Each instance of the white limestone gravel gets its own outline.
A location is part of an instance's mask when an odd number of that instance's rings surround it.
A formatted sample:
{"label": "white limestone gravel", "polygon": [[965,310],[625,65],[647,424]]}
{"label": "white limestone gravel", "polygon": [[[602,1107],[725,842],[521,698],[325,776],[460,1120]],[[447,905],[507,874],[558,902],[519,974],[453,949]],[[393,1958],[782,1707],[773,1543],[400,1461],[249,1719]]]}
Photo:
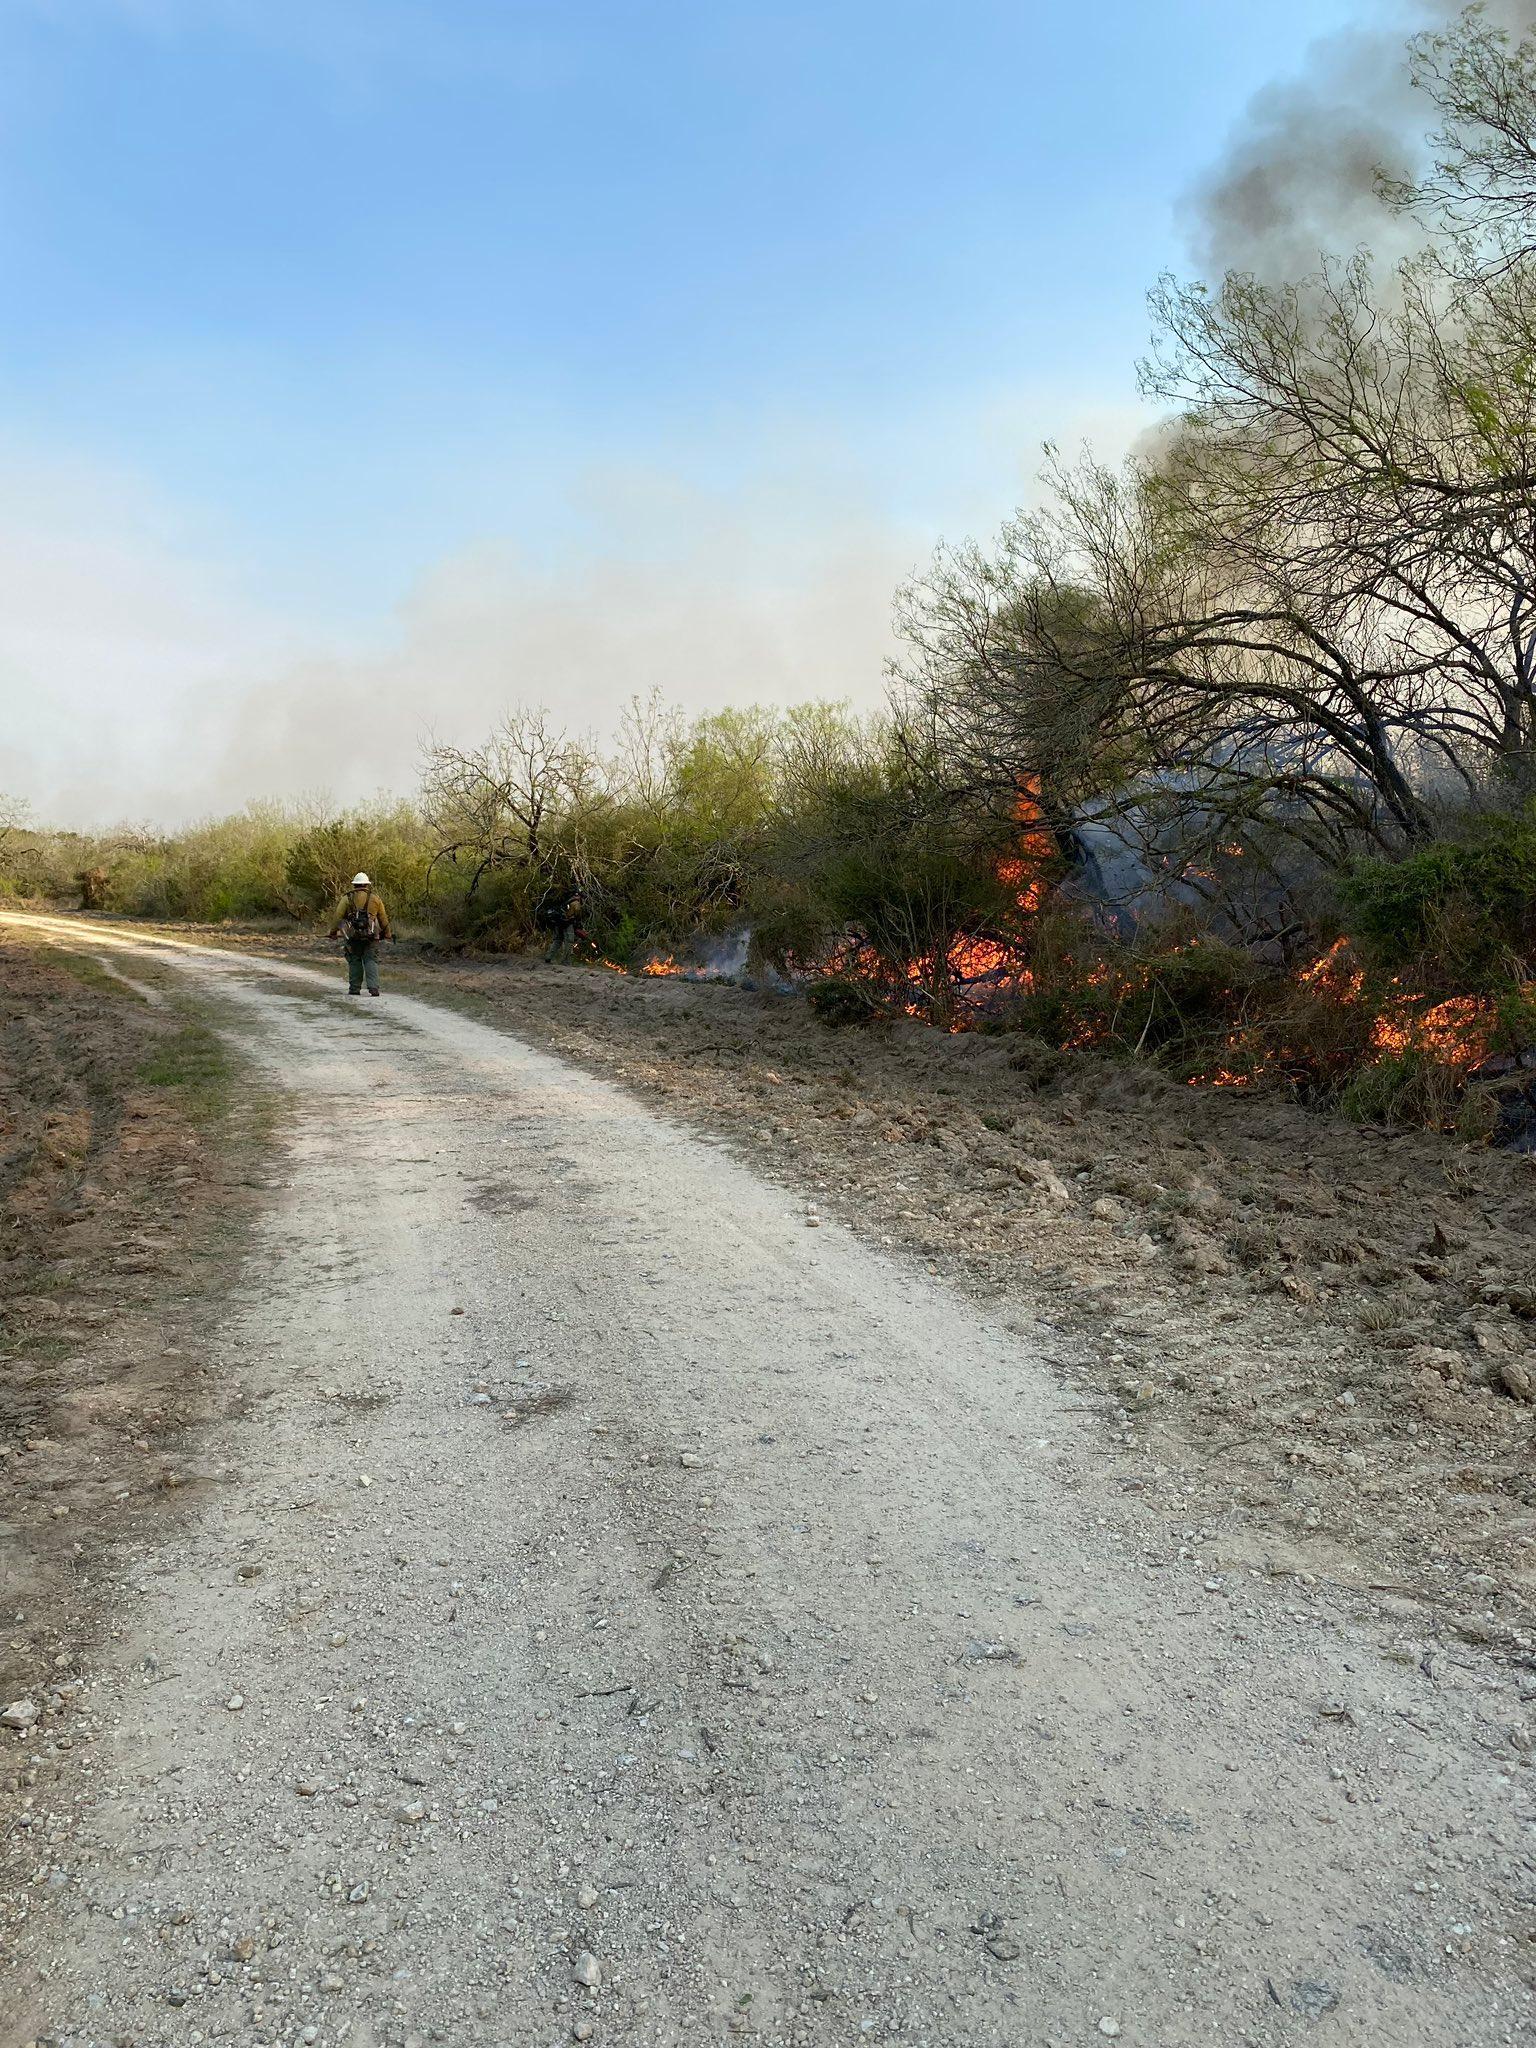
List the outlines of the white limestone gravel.
{"label": "white limestone gravel", "polygon": [[[1102,1429],[1025,1341],[925,1275],[823,1219],[817,1232],[722,1148],[665,1123],[646,1102],[460,1016],[396,996],[360,1009],[326,976],[190,947],[159,947],[291,1092],[288,1156],[255,1252],[231,1285],[218,1362],[247,1396],[208,1457],[232,1475],[153,1557],[124,1564],[120,1625],[73,1706],[95,1726],[68,1812],[33,1810],[0,1985],[5,2040],[476,2043],[1070,2044],[1112,2036],[1140,2048],[1336,2039],[1472,2048],[1532,2040],[1528,1757],[1499,1738],[1517,1678],[1486,1658],[1425,1657],[1402,1622],[1312,1588],[1235,1578],[1212,1600],[1196,1566],[1162,1554],[1106,1476]],[[15,1747],[55,1738],[29,1723],[0,1737]],[[98,943],[120,955],[148,944],[104,929]]]}

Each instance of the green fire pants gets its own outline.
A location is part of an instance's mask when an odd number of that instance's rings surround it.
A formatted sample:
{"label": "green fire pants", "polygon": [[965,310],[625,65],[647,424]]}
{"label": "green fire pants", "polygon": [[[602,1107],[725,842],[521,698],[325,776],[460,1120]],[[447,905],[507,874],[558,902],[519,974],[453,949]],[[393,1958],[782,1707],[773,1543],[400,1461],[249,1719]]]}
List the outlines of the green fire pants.
{"label": "green fire pants", "polygon": [[356,995],[361,992],[365,980],[370,993],[377,995],[379,991],[378,952],[377,942],[369,942],[361,946],[347,945],[346,952],[349,980],[349,994]]}

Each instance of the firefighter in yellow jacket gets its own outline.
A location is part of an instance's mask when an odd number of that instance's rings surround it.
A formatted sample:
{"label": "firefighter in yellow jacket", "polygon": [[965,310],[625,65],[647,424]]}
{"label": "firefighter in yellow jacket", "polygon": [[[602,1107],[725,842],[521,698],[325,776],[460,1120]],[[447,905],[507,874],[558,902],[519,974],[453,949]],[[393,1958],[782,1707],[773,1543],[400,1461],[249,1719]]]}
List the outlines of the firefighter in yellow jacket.
{"label": "firefighter in yellow jacket", "polygon": [[373,890],[368,875],[361,872],[354,876],[350,892],[341,904],[329,937],[343,939],[349,974],[349,995],[355,997],[361,994],[365,979],[369,997],[380,996],[377,955],[379,941],[394,938],[385,903]]}

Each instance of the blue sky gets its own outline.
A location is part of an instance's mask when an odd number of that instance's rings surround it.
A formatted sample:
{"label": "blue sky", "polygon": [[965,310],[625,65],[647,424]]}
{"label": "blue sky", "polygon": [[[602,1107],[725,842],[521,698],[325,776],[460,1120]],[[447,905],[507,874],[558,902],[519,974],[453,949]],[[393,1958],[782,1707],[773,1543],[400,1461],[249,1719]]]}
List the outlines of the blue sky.
{"label": "blue sky", "polygon": [[[839,0],[810,5],[335,0],[0,0],[0,688],[15,749],[0,779],[57,815],[188,814],[249,795],[409,783],[425,725],[472,738],[501,701],[542,698],[575,725],[603,725],[631,688],[661,682],[688,703],[756,695],[877,695],[891,586],[942,531],[987,530],[1025,493],[1045,434],[1123,443],[1140,417],[1133,383],[1148,283],[1184,258],[1178,203],[1259,88],[1297,69],[1309,40],[1373,15],[1333,0],[1233,7],[1230,0],[1072,6]],[[329,737],[367,705],[373,738],[361,753]]]}

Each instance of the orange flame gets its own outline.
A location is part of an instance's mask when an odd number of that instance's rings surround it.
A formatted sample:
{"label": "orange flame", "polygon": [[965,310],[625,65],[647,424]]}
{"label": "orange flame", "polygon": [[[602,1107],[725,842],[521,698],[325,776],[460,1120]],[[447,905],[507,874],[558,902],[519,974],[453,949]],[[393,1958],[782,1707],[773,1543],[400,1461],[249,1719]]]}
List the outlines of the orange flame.
{"label": "orange flame", "polygon": [[1364,974],[1354,960],[1346,937],[1339,937],[1321,956],[1299,972],[1297,979],[1302,985],[1314,988],[1340,1001],[1357,1001],[1363,992]]}
{"label": "orange flame", "polygon": [[[1392,995],[1371,1024],[1371,1042],[1383,1057],[1415,1050],[1425,1052],[1453,1067],[1471,1068],[1488,1055],[1493,1017],[1492,1004],[1476,996],[1457,996],[1426,1005],[1422,996],[1394,982]],[[1362,1001],[1366,976],[1350,952],[1348,940],[1340,937],[1322,956],[1300,972],[1298,980],[1344,1004]]]}
{"label": "orange flame", "polygon": [[[850,938],[817,963],[802,962],[799,972],[858,978],[908,1016],[937,1023],[941,1004],[947,1029],[961,1032],[976,1026],[986,1001],[1035,987],[1020,938],[969,933],[953,940],[940,962],[932,956],[917,957],[895,970],[870,947]],[[1357,1060],[1366,1037],[1378,1061],[1414,1050],[1435,1059],[1457,1073],[1467,1074],[1487,1057],[1495,1040],[1493,1004],[1477,996],[1457,996],[1434,1002],[1394,981],[1375,1016],[1362,1017],[1360,1031],[1344,1035],[1354,1050],[1337,1056]],[[1292,1052],[1268,1040],[1255,1028],[1237,1024],[1229,1031],[1218,1057],[1208,1069],[1189,1078],[1190,1087],[1246,1089],[1268,1074],[1284,1074],[1301,1083],[1316,1079],[1317,1056],[1300,1046]],[[1054,842],[1045,827],[1035,782],[1019,790],[1014,813],[1020,828],[1016,851],[998,861],[995,872],[1025,914],[1036,912],[1045,894],[1047,865],[1055,858]],[[1342,936],[1294,974],[1295,985],[1340,1006],[1365,1004],[1366,972]],[[1086,970],[1081,981],[1128,997],[1145,988],[1149,968],[1135,961],[1100,960]],[[1105,1015],[1084,1017],[1063,1042],[1068,1050],[1083,1049],[1114,1036],[1114,1023]],[[645,978],[709,979],[709,975],[668,955],[649,960],[637,970]],[[603,966],[621,975],[631,970],[605,959]],[[1234,859],[1243,855],[1235,843],[1220,850]],[[1183,953],[1199,941],[1190,941],[1173,949]]]}
{"label": "orange flame", "polygon": [[1405,1006],[1377,1017],[1372,1028],[1372,1042],[1384,1057],[1411,1051],[1424,1051],[1451,1068],[1471,1068],[1487,1057],[1490,1045],[1493,1006],[1483,999],[1467,996],[1446,999],[1417,1013]]}
{"label": "orange flame", "polygon": [[1044,896],[1045,884],[1041,871],[1051,859],[1055,850],[1054,840],[1044,824],[1040,801],[1040,783],[1038,777],[1029,777],[1019,786],[1012,815],[1022,829],[1019,836],[1017,853],[998,861],[995,872],[1000,883],[1017,890],[1016,902],[1021,911],[1031,914],[1039,908]]}

